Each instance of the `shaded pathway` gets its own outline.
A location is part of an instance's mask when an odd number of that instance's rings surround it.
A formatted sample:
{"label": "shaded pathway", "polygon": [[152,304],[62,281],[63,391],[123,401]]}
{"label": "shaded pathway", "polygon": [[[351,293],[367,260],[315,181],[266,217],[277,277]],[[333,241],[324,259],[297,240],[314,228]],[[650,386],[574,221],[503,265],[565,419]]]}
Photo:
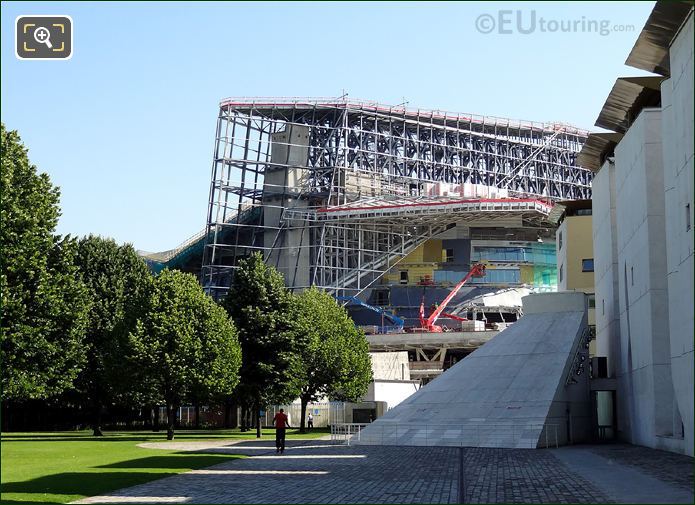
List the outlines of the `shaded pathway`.
{"label": "shaded pathway", "polygon": [[[579,503],[640,502],[640,490],[652,484],[664,500],[673,503],[692,503],[692,483],[690,491],[639,469],[629,454],[631,448],[644,459],[649,460],[652,449],[628,447],[622,450],[631,464],[601,455],[608,447],[582,446],[536,450],[514,449],[372,446],[346,446],[319,440],[289,440],[285,455],[276,455],[273,440],[212,443],[204,452],[244,454],[252,457],[227,462],[201,470],[196,470],[96,497],[86,498],[76,503],[499,503]],[[692,458],[672,459],[663,456],[670,464],[666,471],[680,475],[692,470]],[[459,462],[462,458],[464,465],[462,482]]]}

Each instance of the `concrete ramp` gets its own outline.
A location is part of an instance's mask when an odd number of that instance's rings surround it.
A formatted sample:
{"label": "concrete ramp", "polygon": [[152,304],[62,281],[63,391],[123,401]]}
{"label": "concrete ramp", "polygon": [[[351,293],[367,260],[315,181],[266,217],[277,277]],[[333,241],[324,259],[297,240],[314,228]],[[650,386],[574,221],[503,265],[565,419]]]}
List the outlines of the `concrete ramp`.
{"label": "concrete ramp", "polygon": [[526,448],[561,445],[570,440],[579,441],[586,438],[590,424],[588,369],[588,338],[585,294],[572,292],[529,295],[523,298],[524,315],[521,319],[361,431],[359,435],[352,438],[351,443],[378,445],[409,445]]}

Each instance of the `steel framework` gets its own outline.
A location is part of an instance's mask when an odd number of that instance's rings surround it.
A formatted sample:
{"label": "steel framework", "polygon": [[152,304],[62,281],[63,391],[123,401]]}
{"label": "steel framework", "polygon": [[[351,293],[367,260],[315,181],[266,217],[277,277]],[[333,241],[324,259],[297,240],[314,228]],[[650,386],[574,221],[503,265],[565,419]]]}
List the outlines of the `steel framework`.
{"label": "steel framework", "polygon": [[554,201],[591,198],[592,172],[575,165],[576,157],[588,133],[565,124],[546,124],[389,106],[344,97],[327,99],[230,98],[220,102],[215,145],[202,272],[203,285],[214,295],[225,293],[238,260],[257,250],[284,274],[289,287],[302,289],[313,284],[341,295],[355,295],[367,288],[422,242],[464,221],[497,220],[516,227],[550,226],[546,220]]}

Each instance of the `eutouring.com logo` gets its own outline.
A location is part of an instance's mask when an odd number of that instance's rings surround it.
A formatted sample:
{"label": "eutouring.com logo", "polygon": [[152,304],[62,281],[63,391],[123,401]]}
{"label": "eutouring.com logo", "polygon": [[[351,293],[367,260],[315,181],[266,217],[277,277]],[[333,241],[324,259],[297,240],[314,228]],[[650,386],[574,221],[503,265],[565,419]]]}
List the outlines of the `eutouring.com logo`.
{"label": "eutouring.com logo", "polygon": [[631,25],[614,24],[609,20],[590,19],[583,16],[578,19],[551,19],[538,16],[535,10],[526,11],[522,10],[500,10],[494,13],[481,14],[475,21],[475,26],[477,31],[484,34],[519,34],[526,35],[536,33],[594,33],[604,37],[615,32],[632,32],[636,29]]}

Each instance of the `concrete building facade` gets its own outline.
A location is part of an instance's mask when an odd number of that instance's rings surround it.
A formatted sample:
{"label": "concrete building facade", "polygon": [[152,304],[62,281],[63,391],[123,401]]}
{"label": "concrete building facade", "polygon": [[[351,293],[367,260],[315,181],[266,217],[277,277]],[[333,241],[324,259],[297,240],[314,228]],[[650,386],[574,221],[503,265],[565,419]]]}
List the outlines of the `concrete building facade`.
{"label": "concrete building facade", "polygon": [[593,182],[593,230],[596,303],[597,353],[607,357],[609,374],[616,379],[616,425],[619,438],[636,444],[693,455],[693,395],[693,237],[692,232],[693,202],[693,10],[690,4],[658,2],[626,63],[661,75],[656,77],[620,78],[613,87],[596,124],[617,133],[591,135],[579,159],[600,168]]}
{"label": "concrete building facade", "polygon": [[670,358],[675,397],[684,426],[685,451],[692,456],[694,451],[693,388],[694,363],[693,344],[694,327],[693,320],[693,218],[694,161],[693,97],[694,93],[693,78],[695,70],[693,66],[693,14],[691,9],[689,18],[673,41],[669,50],[671,77],[663,82],[661,90],[663,115],[662,124],[665,203],[665,216],[667,288],[671,295],[669,301]]}

